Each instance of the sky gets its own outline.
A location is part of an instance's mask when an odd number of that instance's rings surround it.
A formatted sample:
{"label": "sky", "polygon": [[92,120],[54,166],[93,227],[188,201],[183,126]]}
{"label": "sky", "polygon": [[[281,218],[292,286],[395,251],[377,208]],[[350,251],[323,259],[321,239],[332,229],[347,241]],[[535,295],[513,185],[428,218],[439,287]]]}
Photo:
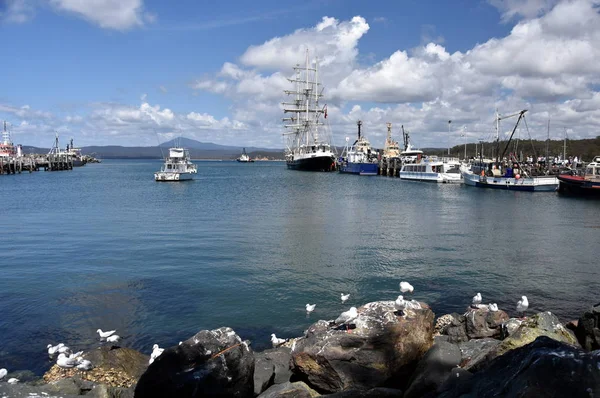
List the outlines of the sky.
{"label": "sky", "polygon": [[[306,50],[318,60],[330,127],[335,145],[343,145],[347,136],[355,137],[357,120],[363,120],[363,132],[376,148],[384,145],[387,121],[391,123],[394,137],[401,141],[400,125],[409,131],[416,147],[445,147],[495,138],[495,111],[506,116],[527,108],[526,121],[519,126],[520,138],[546,139],[549,120],[551,139],[600,137],[600,0],[405,0],[401,1],[309,0],[302,2],[223,0],[218,2],[137,0],[0,0],[0,120],[9,122],[13,142],[49,148],[58,132],[62,143],[73,138],[77,146],[100,145],[151,146],[178,136],[225,145],[283,148],[282,104],[295,64],[303,60]],[[508,118],[501,123],[500,134],[506,136],[516,120]]]}

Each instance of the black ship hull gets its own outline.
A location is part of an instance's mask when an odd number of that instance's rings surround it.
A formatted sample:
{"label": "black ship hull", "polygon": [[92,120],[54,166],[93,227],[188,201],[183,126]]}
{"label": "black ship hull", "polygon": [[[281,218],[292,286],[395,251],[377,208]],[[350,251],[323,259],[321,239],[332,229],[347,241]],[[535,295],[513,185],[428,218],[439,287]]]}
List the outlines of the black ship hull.
{"label": "black ship hull", "polygon": [[317,156],[313,157],[300,159],[289,160],[286,162],[288,169],[304,171],[335,171],[335,161],[334,157],[330,156]]}

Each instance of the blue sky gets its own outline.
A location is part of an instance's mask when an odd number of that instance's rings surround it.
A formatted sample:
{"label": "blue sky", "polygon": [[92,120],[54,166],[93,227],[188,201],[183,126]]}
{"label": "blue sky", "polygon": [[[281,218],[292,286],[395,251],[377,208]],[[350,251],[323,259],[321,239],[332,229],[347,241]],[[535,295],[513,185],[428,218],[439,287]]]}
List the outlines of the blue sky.
{"label": "blue sky", "polygon": [[[48,147],[56,130],[66,139],[73,137],[79,145],[155,145],[157,132],[161,141],[180,134],[203,141],[244,146],[282,147],[279,103],[284,100],[282,89],[296,59],[292,50],[306,47],[323,60],[323,81],[330,98],[330,121],[335,143],[341,143],[344,135],[353,134],[356,119],[361,117],[374,145],[382,145],[386,121],[410,128],[417,143],[427,147],[462,143],[457,132],[447,133],[447,119],[451,119],[472,141],[490,133],[495,107],[508,114],[528,106],[534,136],[549,117],[558,125],[571,129],[571,137],[599,136],[600,115],[596,113],[598,71],[594,67],[577,65],[598,52],[599,27],[595,1],[514,0],[400,1],[312,1],[289,7],[277,1],[223,1],[209,5],[187,0],[168,2],[136,0],[5,0],[0,9],[0,47],[3,53],[0,74],[0,118],[10,122],[14,142]],[[579,28],[576,33],[563,27],[565,21]],[[583,40],[590,48],[578,48]],[[564,48],[574,48],[566,57]],[[530,55],[519,54],[525,48]]]}

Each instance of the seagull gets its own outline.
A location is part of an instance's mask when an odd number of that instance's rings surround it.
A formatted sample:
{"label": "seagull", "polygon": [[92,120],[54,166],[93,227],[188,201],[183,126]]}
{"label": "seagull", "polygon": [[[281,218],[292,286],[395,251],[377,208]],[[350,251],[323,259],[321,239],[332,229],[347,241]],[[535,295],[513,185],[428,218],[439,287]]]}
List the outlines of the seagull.
{"label": "seagull", "polygon": [[112,335],[117,331],[115,330],[103,332],[101,329],[98,329],[97,332],[100,336],[100,338],[106,338]]}
{"label": "seagull", "polygon": [[81,359],[83,360],[80,360],[76,367],[79,370],[87,371],[92,369],[93,367],[91,361]]}
{"label": "seagull", "polygon": [[49,356],[54,356],[57,352],[60,347],[58,346],[60,345],[52,346],[52,344],[48,344],[47,347],[48,350],[47,351]]}
{"label": "seagull", "polygon": [[287,340],[279,338],[278,339],[274,333],[272,334],[271,335],[271,341],[274,348],[275,348],[285,343]]}
{"label": "seagull", "polygon": [[71,358],[67,357],[64,353],[60,353],[57,359],[57,365],[62,368],[70,368],[74,367],[77,363],[77,359],[75,358]]}
{"label": "seagull", "polygon": [[17,384],[19,381],[19,379],[15,378],[11,378],[6,381],[10,384]]}
{"label": "seagull", "polygon": [[75,359],[79,357],[83,354],[83,351],[78,351],[80,352],[73,353],[68,356],[69,359]]}
{"label": "seagull", "polygon": [[342,312],[335,321],[336,324],[348,324],[352,321],[358,317],[357,308],[355,307],[351,307],[348,311]]}
{"label": "seagull", "polygon": [[498,305],[495,303],[490,303],[488,306],[488,310],[492,312],[494,312],[498,311]]}
{"label": "seagull", "polygon": [[529,304],[528,300],[526,296],[522,296],[521,300],[519,300],[517,304],[516,309],[518,313],[523,313],[523,315],[528,308]]}
{"label": "seagull", "polygon": [[107,343],[108,342],[111,343],[115,343],[119,341],[120,341],[121,337],[117,335],[112,335],[106,338]]}
{"label": "seagull", "polygon": [[164,350],[164,348],[160,348],[158,344],[154,344],[153,346],[153,350],[150,357],[149,364],[152,364],[157,357],[161,355]]}
{"label": "seagull", "polygon": [[316,304],[306,304],[306,309],[307,313],[311,314],[312,310],[313,312],[316,306]]}
{"label": "seagull", "polygon": [[0,370],[0,380],[4,378],[7,374],[7,369],[3,368],[1,369]]}
{"label": "seagull", "polygon": [[406,293],[408,292],[412,293],[414,291],[414,287],[409,283],[405,281],[401,281],[403,282],[400,282],[400,290],[402,293]]}
{"label": "seagull", "polygon": [[64,345],[63,343],[59,343],[57,347],[59,347],[58,348],[57,352],[60,354],[66,354],[71,352],[70,348],[69,347]]}
{"label": "seagull", "polygon": [[349,299],[350,295],[351,294],[345,294],[341,293],[341,299],[342,303],[344,303]]}
{"label": "seagull", "polygon": [[395,309],[401,313],[402,316],[404,311],[406,309],[407,303],[403,298],[403,296],[401,295],[399,295],[394,304]]}
{"label": "seagull", "polygon": [[472,300],[472,304],[474,307],[478,307],[478,305],[482,302],[482,298],[481,293],[478,292],[473,298]]}

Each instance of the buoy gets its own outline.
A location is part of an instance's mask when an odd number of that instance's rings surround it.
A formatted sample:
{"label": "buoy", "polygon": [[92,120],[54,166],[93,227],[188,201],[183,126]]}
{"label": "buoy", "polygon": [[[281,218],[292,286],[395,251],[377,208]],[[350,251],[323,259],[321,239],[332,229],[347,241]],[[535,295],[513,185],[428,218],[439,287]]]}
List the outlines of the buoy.
{"label": "buoy", "polygon": [[516,180],[520,179],[520,174],[516,174],[515,177],[515,179],[518,179]]}

